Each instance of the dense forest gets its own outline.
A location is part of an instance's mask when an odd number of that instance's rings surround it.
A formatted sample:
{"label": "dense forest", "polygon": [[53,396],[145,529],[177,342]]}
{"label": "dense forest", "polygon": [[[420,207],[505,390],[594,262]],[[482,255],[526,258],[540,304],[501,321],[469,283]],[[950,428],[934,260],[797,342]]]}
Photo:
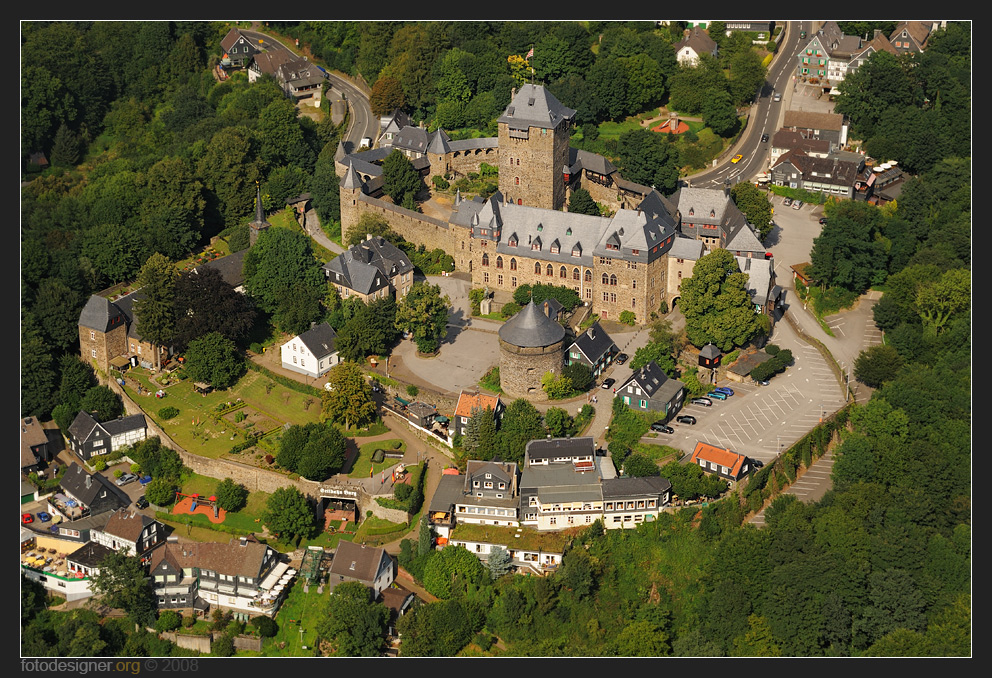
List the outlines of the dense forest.
{"label": "dense forest", "polygon": [[[597,525],[574,537],[560,571],[546,578],[494,576],[473,557],[462,559],[406,542],[400,561],[443,600],[418,607],[402,621],[404,655],[490,654],[552,656],[956,656],[971,655],[971,293],[970,24],[951,23],[920,58],[877,54],[843,85],[837,104],[870,154],[899,161],[913,174],[897,203],[881,208],[846,201],[826,206],[830,219],[810,255],[818,282],[859,293],[873,286],[886,292],[874,310],[877,324],[886,334],[885,350],[862,354],[858,378],[876,388],[869,404],[853,407],[835,445],[834,489],[812,506],[781,496],[766,510],[766,528],[741,525],[748,503],[737,494],[701,509],[686,509],[634,530],[605,531]],[[335,216],[337,188],[332,163],[340,130],[300,115],[272,80],[249,84],[242,73],[220,83],[210,74],[229,26],[221,23],[146,22],[22,23],[22,158],[42,150],[54,167],[25,177],[21,204],[22,414],[49,415],[73,368],[58,356],[78,354],[77,319],[89,295],[118,282],[133,280],[153,253],[178,262],[219,234],[244,247],[258,180],[269,208],[306,189],[329,220]],[[671,47],[681,30],[648,22],[302,22],[272,24],[272,29],[300,39],[319,62],[369,82],[379,112],[398,106],[430,124],[491,134],[514,84],[535,77],[575,110],[581,126],[617,119],[692,93],[692,73],[676,67]],[[77,615],[80,631],[59,624],[34,601],[29,616],[45,629],[29,639],[57,639],[68,656],[102,641],[106,653],[156,654],[153,639],[126,640],[117,622],[99,627]],[[739,106],[752,59],[730,50],[727,60],[704,65],[707,86]],[[789,470],[766,467],[770,479]]]}

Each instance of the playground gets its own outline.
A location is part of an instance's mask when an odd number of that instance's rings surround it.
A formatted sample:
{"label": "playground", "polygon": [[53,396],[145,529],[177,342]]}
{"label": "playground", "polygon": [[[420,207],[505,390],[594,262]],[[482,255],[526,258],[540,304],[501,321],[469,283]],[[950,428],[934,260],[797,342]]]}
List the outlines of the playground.
{"label": "playground", "polygon": [[204,497],[196,494],[192,495],[188,495],[177,492],[177,500],[172,510],[172,515],[195,514],[200,514],[206,516],[209,521],[216,524],[223,523],[226,516],[226,512],[218,506],[215,497]]}

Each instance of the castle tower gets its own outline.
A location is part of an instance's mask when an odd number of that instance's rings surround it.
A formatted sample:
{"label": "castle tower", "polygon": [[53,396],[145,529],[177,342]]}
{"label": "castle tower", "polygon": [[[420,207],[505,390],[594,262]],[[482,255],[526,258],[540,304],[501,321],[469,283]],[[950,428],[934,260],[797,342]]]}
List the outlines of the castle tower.
{"label": "castle tower", "polygon": [[535,207],[558,210],[564,207],[566,199],[566,187],[562,177],[562,170],[569,166],[569,139],[571,127],[574,121],[575,111],[566,107],[541,85],[526,84],[513,94],[511,102],[498,120],[499,170],[499,189],[507,201]]}
{"label": "castle tower", "polygon": [[548,316],[532,301],[499,328],[500,364],[500,386],[505,393],[512,397],[521,397],[540,400],[546,398],[541,382],[545,373],[550,372],[560,375],[564,367],[564,328]]}
{"label": "castle tower", "polygon": [[260,184],[256,180],[256,215],[255,220],[250,223],[249,242],[249,246],[253,246],[259,237],[260,233],[268,229],[271,225],[266,220],[263,206],[261,201]]}

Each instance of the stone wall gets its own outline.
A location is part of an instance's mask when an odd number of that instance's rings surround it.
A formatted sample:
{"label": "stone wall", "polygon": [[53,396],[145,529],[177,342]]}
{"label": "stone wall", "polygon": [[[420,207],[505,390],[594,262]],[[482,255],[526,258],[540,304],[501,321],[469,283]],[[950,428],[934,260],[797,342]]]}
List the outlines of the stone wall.
{"label": "stone wall", "polygon": [[530,127],[525,138],[520,138],[517,131],[512,136],[508,124],[502,123],[498,125],[499,166],[499,189],[509,202],[556,210],[564,208],[566,188],[563,178],[563,170],[568,164],[568,123],[563,121],[554,129]]}
{"label": "stone wall", "polygon": [[370,213],[384,220],[392,230],[411,242],[424,245],[428,251],[439,247],[446,252],[455,252],[456,242],[453,233],[454,227],[444,221],[397,206],[390,202],[368,196],[357,191],[348,191],[342,188],[341,211],[343,240],[347,241],[351,231],[356,227],[360,218],[363,213]]}
{"label": "stone wall", "polygon": [[523,397],[533,400],[541,400],[546,398],[541,382],[545,373],[561,374],[564,366],[564,340],[547,347],[517,347],[500,339],[500,386],[509,397]]}

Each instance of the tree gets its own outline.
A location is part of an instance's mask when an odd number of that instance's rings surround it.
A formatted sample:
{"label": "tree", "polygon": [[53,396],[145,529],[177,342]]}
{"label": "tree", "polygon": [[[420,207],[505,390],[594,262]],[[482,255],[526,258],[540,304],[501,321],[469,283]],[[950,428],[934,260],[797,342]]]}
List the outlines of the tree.
{"label": "tree", "polygon": [[810,275],[818,282],[827,286],[838,286],[860,295],[872,285],[883,282],[886,278],[888,261],[885,242],[879,237],[884,216],[875,206],[863,202],[843,201],[835,206],[828,222],[814,240],[810,255]]}
{"label": "tree", "polygon": [[388,222],[374,213],[366,212],[361,215],[357,224],[347,235],[345,245],[349,247],[359,244],[367,239],[368,235],[381,237],[394,244],[398,244],[402,239],[390,229]]}
{"label": "tree", "polygon": [[164,610],[159,613],[159,617],[155,624],[155,629],[164,632],[173,631],[179,628],[182,623],[182,616],[177,612],[173,610]]}
{"label": "tree", "polygon": [[747,275],[741,272],[733,255],[728,250],[719,249],[700,258],[694,266],[692,277],[682,283],[679,307],[686,319],[686,335],[695,347],[714,342],[723,352],[742,345],[759,334],[762,327],[746,287]]}
{"label": "tree", "polygon": [[[301,298],[318,302],[323,298],[327,283],[322,271],[320,262],[313,256],[310,239],[301,233],[282,228],[270,228],[260,234],[256,242],[245,255],[243,269],[246,290],[262,310],[275,315]],[[315,315],[309,320],[318,320]]]}
{"label": "tree", "polygon": [[171,342],[175,329],[175,321],[174,298],[177,275],[174,264],[164,255],[156,253],[151,256],[142,268],[137,280],[141,291],[134,301],[135,313],[137,320],[137,330],[142,338],[152,343],[155,356],[155,370],[160,369],[160,347],[166,346]]}
{"label": "tree", "polygon": [[411,209],[415,209],[414,199],[421,188],[423,183],[419,174],[405,155],[398,150],[393,150],[382,163],[383,181],[383,191],[391,198],[395,204]]}
{"label": "tree", "polygon": [[441,296],[440,286],[424,282],[415,282],[398,305],[396,316],[396,329],[411,332],[419,352],[427,354],[436,352],[447,331],[447,324],[450,301],[447,295]]}
{"label": "tree", "polygon": [[59,127],[54,140],[51,153],[51,164],[56,167],[73,167],[78,163],[80,152],[80,143],[76,134],[63,122]]}
{"label": "tree", "polygon": [[872,388],[878,388],[895,377],[902,366],[903,360],[896,349],[888,345],[879,345],[870,347],[859,354],[854,366],[855,376],[858,381]]}
{"label": "tree", "polygon": [[296,487],[279,487],[268,498],[263,518],[263,522],[270,531],[276,533],[282,540],[297,542],[302,539],[312,538],[316,530],[314,513],[306,497]]}
{"label": "tree", "polygon": [[665,195],[670,195],[677,187],[679,175],[678,158],[678,149],[666,135],[659,135],[641,127],[621,134],[617,143],[617,152],[620,157],[620,165],[624,178],[647,186],[652,186]]}
{"label": "tree", "polygon": [[90,586],[93,591],[102,597],[103,601],[111,607],[124,610],[137,623],[145,626],[154,624],[156,616],[156,603],[153,591],[146,581],[144,566],[139,557],[126,555],[125,550],[121,550],[107,555],[100,563],[99,572],[90,578]]}
{"label": "tree", "polygon": [[124,408],[119,396],[106,386],[98,385],[88,389],[80,401],[79,409],[89,413],[100,422],[109,421],[115,419],[124,413]]}
{"label": "tree", "polygon": [[383,75],[375,81],[369,99],[373,114],[378,117],[386,115],[397,109],[402,109],[405,104],[405,96],[400,81],[394,77]]}
{"label": "tree", "polygon": [[573,391],[571,381],[563,375],[553,373],[549,371],[545,373],[542,379],[542,388],[550,399],[559,399],[568,397]]}
{"label": "tree", "polygon": [[217,332],[211,332],[190,342],[185,353],[185,371],[194,381],[207,383],[219,389],[225,389],[235,384],[245,370],[245,360],[243,355],[234,343]]}
{"label": "tree", "polygon": [[545,430],[542,416],[535,406],[527,400],[520,398],[510,403],[503,415],[498,436],[498,449],[503,460],[522,463],[527,442],[545,437]]}
{"label": "tree", "polygon": [[319,620],[317,630],[318,634],[336,646],[335,655],[352,657],[361,656],[379,656],[384,642],[384,637],[391,612],[386,606],[373,600],[370,589],[360,582],[350,581],[338,584],[333,590],[327,602],[327,613]]}
{"label": "tree", "polygon": [[372,423],[377,418],[377,411],[371,388],[357,364],[346,362],[342,362],[332,368],[327,375],[327,382],[332,388],[322,393],[322,420],[344,423],[346,429],[353,427],[362,427]]}
{"label": "tree", "polygon": [[52,350],[44,338],[36,320],[32,314],[26,313],[22,315],[21,336],[21,416],[46,414],[50,411],[55,393],[56,374],[52,367]]}
{"label": "tree", "polygon": [[572,425],[572,418],[565,409],[557,407],[550,407],[546,412],[544,418],[544,423],[549,435],[556,438],[565,437],[568,433]]}
{"label": "tree", "polygon": [[670,351],[664,344],[652,341],[637,349],[630,363],[630,370],[636,371],[654,361],[669,377],[674,378],[678,377],[677,366],[675,360]]}
{"label": "tree", "polygon": [[572,193],[568,205],[568,211],[571,213],[599,216],[599,208],[587,190],[582,188],[577,188]]}
{"label": "tree", "polygon": [[213,332],[218,333],[235,344],[245,342],[255,322],[256,313],[248,297],[236,291],[229,283],[225,282],[217,269],[204,267],[197,270],[181,274],[176,282],[174,308],[176,318],[174,340],[175,349],[180,352],[185,351],[191,341]]}
{"label": "tree", "polygon": [[564,367],[562,375],[570,380],[573,390],[581,392],[587,391],[592,385],[594,380],[592,370],[586,365],[582,363],[573,363]]}
{"label": "tree", "polygon": [[335,345],[342,359],[355,362],[362,361],[367,355],[381,355],[387,352],[397,338],[396,320],[397,304],[390,295],[366,305],[356,302],[357,309],[353,317],[339,330]]}
{"label": "tree", "polygon": [[424,567],[423,583],[425,588],[435,596],[445,599],[451,597],[455,591],[471,584],[479,584],[489,579],[489,574],[478,558],[462,546],[449,546],[434,553]]}
{"label": "tree", "polygon": [[218,506],[222,509],[229,512],[238,512],[246,506],[249,492],[245,486],[236,482],[229,478],[224,478],[218,485],[215,491],[215,495],[217,498]]}
{"label": "tree", "polygon": [[944,272],[939,279],[931,283],[922,285],[917,292],[915,303],[925,328],[930,336],[936,336],[945,326],[949,318],[970,308],[971,300],[971,273],[968,269],[957,268]]}
{"label": "tree", "polygon": [[730,72],[729,84],[734,104],[740,106],[746,105],[752,101],[758,91],[764,84],[767,73],[767,69],[762,64],[762,57],[748,44],[745,49],[738,50],[729,58]]}
{"label": "tree", "polygon": [[213,135],[207,145],[206,152],[199,162],[199,173],[208,191],[208,212],[220,228],[240,222],[253,213],[255,190],[255,183],[260,177],[257,141],[246,127],[237,126],[223,128]]}
{"label": "tree", "polygon": [[305,425],[293,425],[283,435],[280,441],[280,451],[277,457],[278,464],[283,467],[300,474],[309,480],[322,481],[341,470],[345,460],[346,442],[340,431],[333,426],[325,423],[309,423]]}
{"label": "tree", "polygon": [[70,288],[60,278],[45,278],[39,285],[34,303],[34,313],[44,331],[56,352],[60,353],[72,349],[79,339],[79,318],[84,302],[78,290]]}
{"label": "tree", "polygon": [[772,209],[771,204],[766,192],[759,190],[753,183],[742,181],[733,185],[731,189],[731,197],[738,208],[745,216],[748,222],[757,229],[759,239],[763,241],[771,231]]}
{"label": "tree", "polygon": [[147,247],[174,260],[183,258],[196,247],[204,230],[206,202],[203,183],[189,163],[182,158],[166,157],[153,165],[147,173],[139,215]]}
{"label": "tree", "polygon": [[656,462],[645,455],[640,453],[633,453],[624,460],[623,465],[623,471],[626,476],[636,477],[657,476],[662,473]]}
{"label": "tree", "polygon": [[711,90],[707,94],[703,102],[701,113],[705,124],[721,137],[727,138],[736,133],[739,127],[739,122],[735,105],[731,96],[727,91]]}
{"label": "tree", "polygon": [[494,456],[497,436],[495,418],[492,408],[488,406],[484,408],[473,407],[467,422],[464,435],[465,439],[464,445],[465,449],[473,454],[473,459],[488,460]]}
{"label": "tree", "polygon": [[176,485],[169,477],[156,476],[145,488],[145,498],[152,504],[156,506],[170,506],[175,500]]}
{"label": "tree", "polygon": [[512,561],[509,553],[506,549],[495,544],[491,549],[487,559],[486,564],[491,576],[494,580],[512,571],[513,569]]}

